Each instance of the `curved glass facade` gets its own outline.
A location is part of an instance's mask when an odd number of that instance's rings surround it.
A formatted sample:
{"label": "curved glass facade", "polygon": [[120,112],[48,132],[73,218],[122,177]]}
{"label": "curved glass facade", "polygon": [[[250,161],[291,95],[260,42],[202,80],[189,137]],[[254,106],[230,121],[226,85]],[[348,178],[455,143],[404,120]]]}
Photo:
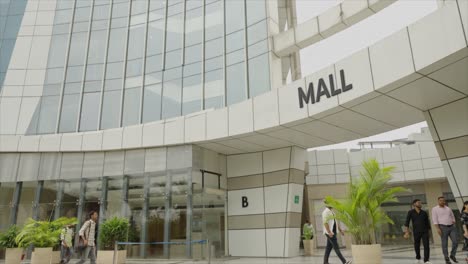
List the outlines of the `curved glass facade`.
{"label": "curved glass facade", "polygon": [[[206,109],[224,107],[247,99],[270,90],[270,78],[268,32],[265,0],[246,1],[242,0],[57,0],[47,13],[42,11],[40,6],[35,10],[37,14],[48,15],[52,18],[47,36],[48,55],[44,68],[43,89],[27,99],[27,111],[20,107],[19,112],[25,111],[31,115],[21,131],[2,131],[1,134],[44,134],[89,131],[121,127],[176,117]],[[17,96],[18,101],[26,101],[24,93]],[[37,30],[38,24],[37,18],[31,26]],[[2,72],[9,68],[6,62]],[[5,24],[2,14],[1,24]]]}

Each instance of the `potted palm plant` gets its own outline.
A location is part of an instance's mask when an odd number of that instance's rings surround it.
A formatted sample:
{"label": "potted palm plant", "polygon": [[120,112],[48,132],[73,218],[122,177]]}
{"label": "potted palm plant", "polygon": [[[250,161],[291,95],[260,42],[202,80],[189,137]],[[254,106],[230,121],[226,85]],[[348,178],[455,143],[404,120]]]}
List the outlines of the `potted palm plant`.
{"label": "potted palm plant", "polygon": [[76,223],[76,218],[67,218],[63,217],[52,221],[39,221],[31,219],[28,219],[24,227],[20,231],[16,237],[15,240],[19,247],[26,248],[32,245],[35,247],[31,257],[31,264],[49,264],[52,260],[52,251],[54,246],[58,245],[60,238],[60,234],[62,229],[65,225],[74,224]]}
{"label": "potted palm plant", "polygon": [[380,231],[383,224],[393,224],[393,222],[381,208],[382,203],[397,202],[396,194],[407,191],[407,189],[400,187],[391,187],[388,184],[392,177],[391,174],[395,167],[381,167],[375,159],[371,159],[362,163],[363,169],[360,173],[360,176],[352,181],[349,186],[349,192],[344,200],[338,200],[330,196],[325,197],[325,203],[336,210],[335,219],[343,223],[347,227],[347,231],[352,237],[352,244],[351,248],[354,264],[377,264],[381,263],[381,247],[376,240],[376,232]]}
{"label": "potted palm plant", "polygon": [[100,250],[98,251],[97,262],[99,264],[116,264],[125,263],[127,253],[124,245],[116,245],[116,242],[126,242],[128,237],[129,227],[129,221],[125,218],[114,217],[103,222],[100,226],[100,238],[99,242]]}
{"label": "potted palm plant", "polygon": [[304,252],[306,256],[311,256],[315,254],[315,248],[316,248],[315,244],[314,235],[314,230],[312,225],[307,221],[304,225],[303,228],[303,236],[302,234],[304,248]]}
{"label": "potted palm plant", "polygon": [[19,229],[16,225],[11,225],[4,233],[0,233],[0,248],[4,248],[6,250],[5,259],[5,263],[17,264],[21,263],[21,258],[23,253],[23,249],[18,247],[18,245],[15,240],[16,236],[18,235]]}

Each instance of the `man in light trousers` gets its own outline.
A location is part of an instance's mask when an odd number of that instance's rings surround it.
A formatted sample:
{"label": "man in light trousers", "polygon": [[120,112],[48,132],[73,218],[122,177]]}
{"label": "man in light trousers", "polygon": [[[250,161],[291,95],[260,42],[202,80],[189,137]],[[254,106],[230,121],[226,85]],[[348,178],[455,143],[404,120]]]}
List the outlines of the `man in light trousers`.
{"label": "man in light trousers", "polygon": [[[456,255],[458,244],[458,238],[455,225],[456,221],[453,213],[451,209],[446,205],[445,198],[441,195],[438,199],[438,205],[432,209],[432,217],[433,223],[438,233],[441,237],[442,249],[446,264],[451,264],[451,259],[454,263],[458,263]],[[449,256],[448,252],[448,237],[450,237],[452,244],[452,248]]]}
{"label": "man in light trousers", "polygon": [[91,211],[89,214],[90,219],[84,223],[79,232],[80,239],[82,239],[84,243],[85,248],[83,249],[80,261],[76,264],[81,264],[85,263],[88,256],[91,264],[96,264],[96,246],[95,239],[96,225],[98,217],[98,213],[95,211]]}

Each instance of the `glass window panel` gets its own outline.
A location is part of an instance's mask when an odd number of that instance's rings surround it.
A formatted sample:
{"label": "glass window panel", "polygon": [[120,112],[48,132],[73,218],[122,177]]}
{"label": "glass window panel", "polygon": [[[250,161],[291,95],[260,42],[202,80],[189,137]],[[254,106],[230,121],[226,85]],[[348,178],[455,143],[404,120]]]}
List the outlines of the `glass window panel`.
{"label": "glass window panel", "polygon": [[188,64],[184,65],[184,68],[183,73],[185,77],[194,75],[199,74],[201,73],[202,67],[201,69],[202,65],[201,63],[194,63],[192,64]]}
{"label": "glass window panel", "polygon": [[119,18],[113,18],[111,22],[111,27],[112,29],[119,28],[126,28],[127,26],[128,21],[128,17],[123,17]]}
{"label": "glass window panel", "polygon": [[39,171],[38,179],[45,180],[50,180],[59,179],[60,177],[60,172],[62,156],[61,153],[42,153],[41,162],[41,163]]}
{"label": "glass window panel", "polygon": [[105,20],[109,18],[109,12],[110,6],[109,4],[101,5],[96,5],[96,2],[94,7],[93,14],[93,20]]}
{"label": "glass window panel", "polygon": [[266,20],[262,21],[248,27],[247,33],[248,35],[248,44],[250,45],[258,42],[267,38],[268,37],[267,33],[267,29]]}
{"label": "glass window panel", "polygon": [[108,63],[106,71],[106,79],[111,79],[122,78],[123,74],[123,62],[118,62],[114,63]]}
{"label": "glass window panel", "polygon": [[143,105],[143,123],[160,120],[161,118],[161,90],[162,84],[154,84],[145,86],[144,90]]}
{"label": "glass window panel", "polygon": [[111,152],[107,152],[105,153],[104,172],[104,176],[122,175],[123,173],[124,159],[124,152],[122,151],[112,151]]}
{"label": "glass window panel", "polygon": [[122,191],[123,181],[122,177],[115,178],[113,177],[114,178],[109,178],[108,185],[107,200],[107,204],[105,212],[105,219],[109,219],[113,217],[121,217],[123,195]]}
{"label": "glass window panel", "polygon": [[38,218],[36,219],[43,221],[48,221],[49,219],[53,219],[55,206],[55,202],[57,198],[57,190],[59,190],[59,182],[57,181],[44,181],[43,188],[40,194],[38,208],[37,207],[38,213]]}
{"label": "glass window panel", "polygon": [[183,83],[184,86],[183,91],[183,115],[199,111],[202,109],[202,90],[201,75],[194,75],[196,76],[185,77]]}
{"label": "glass window panel", "polygon": [[166,47],[167,51],[175,50],[183,48],[182,47],[182,43],[183,23],[183,13],[175,15],[168,17],[167,22],[166,43]]}
{"label": "glass window panel", "polygon": [[266,9],[265,0],[256,0],[254,1],[246,1],[247,13],[247,25],[251,25],[261,20],[266,18]]}
{"label": "glass window panel", "polygon": [[106,80],[105,83],[104,90],[108,91],[113,90],[121,90],[122,88],[122,79],[113,79],[111,80]]}
{"label": "glass window panel", "polygon": [[227,104],[230,105],[240,102],[247,99],[245,77],[245,63],[239,63],[227,67],[226,71],[227,77],[226,75],[227,91]]}
{"label": "glass window panel", "polygon": [[120,123],[120,105],[121,91],[105,91],[104,94],[102,110],[101,123],[101,129],[106,129],[119,127]]}
{"label": "glass window panel", "polygon": [[205,73],[205,109],[214,108],[220,108],[224,106],[224,79],[223,77],[224,73],[222,69],[218,70]]}
{"label": "glass window panel", "polygon": [[80,97],[80,94],[73,94],[71,95],[64,95],[63,100],[62,106],[62,110],[60,120],[59,132],[75,132],[76,130],[78,113],[78,109]]}
{"label": "glass window panel", "polygon": [[235,1],[227,1],[225,2],[226,18],[226,33],[228,34],[241,29],[245,27],[245,15],[244,0],[239,0]]}
{"label": "glass window panel", "polygon": [[104,160],[105,153],[103,152],[85,152],[84,156],[83,167],[83,174],[82,174],[84,178],[100,178],[103,176]]}
{"label": "glass window panel", "polygon": [[226,36],[226,53],[238,50],[244,48],[245,44],[245,38],[244,31],[242,30],[230,34]]}
{"label": "glass window panel", "polygon": [[124,99],[123,111],[122,126],[127,126],[137,124],[139,123],[140,101],[140,93],[141,89],[139,88],[135,88],[133,89],[129,89],[125,90]]}
{"label": "glass window panel", "polygon": [[64,94],[76,94],[81,92],[81,83],[66,83],[64,89]]}
{"label": "glass window panel", "polygon": [[162,53],[164,37],[164,20],[159,21],[151,22],[150,22],[148,26],[148,30],[147,51],[147,55],[149,58],[149,56]]}
{"label": "glass window panel", "polygon": [[132,6],[131,13],[132,15],[141,14],[146,12],[147,4],[147,0],[138,0],[136,1],[132,1]]}
{"label": "glass window panel", "polygon": [[88,21],[90,17],[90,13],[91,9],[88,5],[88,7],[84,7],[78,8],[75,9],[75,19],[74,21],[75,23],[78,22]]}
{"label": "glass window panel", "polygon": [[[186,13],[186,17],[185,40],[185,44],[186,46],[190,46],[194,44],[201,43],[203,40],[203,9],[201,8],[197,8],[192,10],[188,10]],[[187,9],[188,7],[189,1],[188,3],[187,1]]]}
{"label": "glass window panel", "polygon": [[72,9],[66,9],[62,10],[56,10],[54,20],[54,24],[62,24],[71,23],[72,13]]}
{"label": "glass window panel", "polygon": [[205,72],[206,72],[223,68],[223,57],[221,56],[216,58],[206,60],[205,65]]}
{"label": "glass window panel", "polygon": [[20,157],[20,163],[18,171],[17,180],[18,181],[33,181],[37,180],[39,170],[40,160],[40,154],[36,153],[22,153]]}
{"label": "glass window panel", "polygon": [[144,41],[145,27],[142,25],[138,25],[140,26],[135,26],[130,28],[129,36],[128,51],[127,59],[132,60],[137,58],[141,58],[143,55],[144,48],[144,44],[143,39]]}
{"label": "glass window panel", "polygon": [[166,0],[150,0],[150,10],[154,10],[163,9],[165,5]]}
{"label": "glass window panel", "polygon": [[[200,44],[198,44],[193,46],[185,48],[185,64],[189,64],[202,61],[202,45]],[[208,54],[208,47],[206,47],[207,52]]]}
{"label": "glass window panel", "polygon": [[54,25],[53,30],[53,35],[57,35],[62,34],[62,35],[70,33],[69,32],[69,24],[62,24],[58,25]]}
{"label": "glass window panel", "polygon": [[27,181],[29,182],[23,182],[18,207],[17,216],[17,220],[16,225],[20,226],[24,225],[27,219],[31,217],[32,217],[34,198],[35,200],[35,195],[37,187],[37,182]]}
{"label": "glass window panel", "polygon": [[268,52],[268,40],[264,40],[262,41],[261,41],[248,47],[248,55],[249,59],[257,56],[264,53]]}
{"label": "glass window panel", "polygon": [[182,63],[182,50],[174,50],[176,51],[171,51],[166,53],[166,69],[170,69],[181,65]]}
{"label": "glass window panel", "polygon": [[154,72],[156,73],[146,74],[145,77],[145,84],[149,84],[160,83],[162,82],[162,72]]}
{"label": "glass window panel", "polygon": [[88,131],[97,130],[98,117],[100,100],[100,93],[83,93],[83,99],[81,113],[80,122],[80,126],[79,131]]}
{"label": "glass window panel", "polygon": [[105,51],[107,39],[107,30],[99,30],[97,31],[92,31],[91,33],[89,46],[88,53],[88,63],[90,64],[99,63],[103,63],[105,58]]}
{"label": "glass window panel", "polygon": [[[163,106],[162,114],[162,118],[164,119],[179,116],[181,115],[181,79],[174,79],[166,81],[166,75],[170,78],[173,76],[169,77],[169,76],[173,74],[168,71],[164,78],[165,80],[163,86],[163,97],[162,108]],[[180,75],[180,69],[179,71],[179,77]]]}
{"label": "glass window panel", "polygon": [[19,160],[20,155],[17,153],[2,153],[0,156],[0,173],[2,176],[2,182],[16,182]]}
{"label": "glass window panel", "polygon": [[44,85],[43,96],[58,95],[60,95],[61,90],[62,86],[61,84],[51,84],[47,85]]}
{"label": "glass window panel", "polygon": [[111,29],[109,44],[108,51],[108,62],[112,62],[123,61],[125,53],[125,47],[127,34],[127,29],[125,28],[120,28],[116,29]]}
{"label": "glass window panel", "polygon": [[77,211],[79,198],[81,190],[81,182],[79,181],[70,181],[66,180],[68,181],[62,181],[63,190],[62,205],[61,203],[60,213],[60,217],[77,217]]}
{"label": "glass window panel", "polygon": [[[168,17],[179,14],[183,12],[183,5],[182,1],[178,0],[171,0],[173,1],[169,2],[168,9]],[[178,2],[175,2],[176,1]]]}
{"label": "glass window panel", "polygon": [[[99,20],[97,21],[93,21],[91,29],[93,31],[103,30],[107,30],[109,26],[109,21],[107,20]],[[107,35],[106,33],[105,35]]]}
{"label": "glass window panel", "polygon": [[232,65],[241,62],[245,60],[245,56],[243,48],[242,50],[237,50],[239,51],[232,52],[226,55],[226,65]]}
{"label": "glass window panel", "polygon": [[223,54],[224,47],[224,43],[223,38],[219,38],[217,39],[211,40],[206,42],[205,45],[205,57],[207,58],[211,58],[215,57],[220,56]]}
{"label": "glass window panel", "polygon": [[89,22],[78,22],[80,23],[75,23],[73,26],[73,33],[77,33],[82,32],[80,33],[85,33],[87,34],[89,26]]}
{"label": "glass window panel", "polygon": [[97,64],[93,65],[89,64],[87,65],[86,74],[86,80],[92,81],[97,80],[102,80],[103,74],[103,64]]}
{"label": "glass window panel", "polygon": [[79,82],[82,80],[83,76],[83,74],[84,66],[80,65],[81,66],[76,66],[68,67],[66,77],[66,82]]}
{"label": "glass window panel", "polygon": [[187,10],[191,10],[202,6],[203,5],[203,1],[201,0],[187,0],[186,4],[186,8]]}
{"label": "glass window panel", "polygon": [[129,13],[129,4],[128,2],[124,2],[122,3],[114,3],[112,9],[112,18],[123,17],[127,17]]}
{"label": "glass window panel", "polygon": [[206,9],[205,30],[205,39],[208,40],[220,37],[223,35],[223,30],[224,30],[223,26],[224,22],[223,13],[223,1],[218,1],[213,3],[209,4],[206,5]]}
{"label": "glass window panel", "polygon": [[42,97],[41,101],[41,105],[39,118],[38,133],[41,134],[50,133],[54,133],[56,128],[57,114],[58,112],[59,96],[45,96],[47,97]]}
{"label": "glass window panel", "polygon": [[146,70],[145,68],[146,73],[157,72],[162,70],[162,55],[153,55],[155,56],[147,57],[146,62]]}
{"label": "glass window panel", "polygon": [[65,63],[66,53],[68,41],[68,35],[54,35],[51,40],[51,44],[48,61],[48,67],[54,68],[57,67],[63,67]]}
{"label": "glass window panel", "polygon": [[70,48],[68,65],[71,66],[76,65],[80,65],[84,64],[85,57],[86,53],[87,37],[87,33],[85,32],[81,32],[83,33],[74,33],[72,36]]}
{"label": "glass window panel", "polygon": [[102,88],[102,82],[101,80],[99,81],[89,81],[85,82],[84,88],[84,92],[93,92],[100,91]]}
{"label": "glass window panel", "polygon": [[136,76],[141,76],[142,74],[142,59],[140,58],[141,59],[136,59],[131,61],[127,61],[127,69],[126,73],[127,77]]}
{"label": "glass window panel", "polygon": [[63,79],[63,75],[64,69],[62,68],[56,68],[54,69],[47,69],[46,78],[46,83],[48,84],[52,84],[61,83]]}
{"label": "glass window panel", "polygon": [[138,150],[127,150],[125,153],[125,158],[124,173],[127,174],[143,173],[144,171],[145,154],[145,150],[144,149],[140,149]]}
{"label": "glass window panel", "polygon": [[249,81],[250,97],[254,97],[258,95],[266,92],[270,90],[269,75],[270,74],[269,69],[269,65],[268,54],[265,54],[249,60]]}

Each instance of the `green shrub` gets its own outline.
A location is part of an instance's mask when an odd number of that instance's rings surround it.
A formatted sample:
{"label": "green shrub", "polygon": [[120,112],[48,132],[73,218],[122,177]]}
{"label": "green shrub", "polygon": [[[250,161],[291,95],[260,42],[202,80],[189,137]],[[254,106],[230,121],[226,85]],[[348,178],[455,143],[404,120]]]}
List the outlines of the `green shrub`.
{"label": "green shrub", "polygon": [[303,234],[302,236],[303,240],[310,240],[314,238],[314,232],[313,228],[308,226],[304,225],[303,230]]}
{"label": "green shrub", "polygon": [[63,217],[52,221],[39,221],[31,219],[32,218],[28,219],[24,227],[20,231],[16,237],[15,241],[20,248],[26,248],[33,244],[35,247],[42,248],[53,247],[59,244],[60,237],[61,231],[64,226],[71,224],[76,224],[76,218],[69,218]]}
{"label": "green shrub", "polygon": [[11,225],[4,233],[0,233],[0,248],[16,248],[19,246],[18,245],[15,240],[15,239],[19,232],[19,228],[15,225]]}
{"label": "green shrub", "polygon": [[380,231],[383,224],[393,224],[393,222],[381,207],[382,204],[390,202],[397,202],[396,194],[409,190],[401,187],[390,187],[388,184],[392,178],[391,173],[395,167],[385,167],[381,168],[379,164],[375,159],[371,159],[362,163],[363,170],[360,173],[360,177],[353,180],[349,185],[349,192],[345,200],[338,200],[330,196],[325,197],[325,203],[336,210],[335,219],[346,225],[353,238],[353,243],[358,244],[376,244],[375,234]]}
{"label": "green shrub", "polygon": [[[100,237],[99,244],[101,249],[108,250],[113,250],[116,242],[126,242],[128,237],[129,227],[129,221],[125,218],[114,217],[107,220],[99,226]],[[119,246],[119,250],[124,249],[124,246]]]}

